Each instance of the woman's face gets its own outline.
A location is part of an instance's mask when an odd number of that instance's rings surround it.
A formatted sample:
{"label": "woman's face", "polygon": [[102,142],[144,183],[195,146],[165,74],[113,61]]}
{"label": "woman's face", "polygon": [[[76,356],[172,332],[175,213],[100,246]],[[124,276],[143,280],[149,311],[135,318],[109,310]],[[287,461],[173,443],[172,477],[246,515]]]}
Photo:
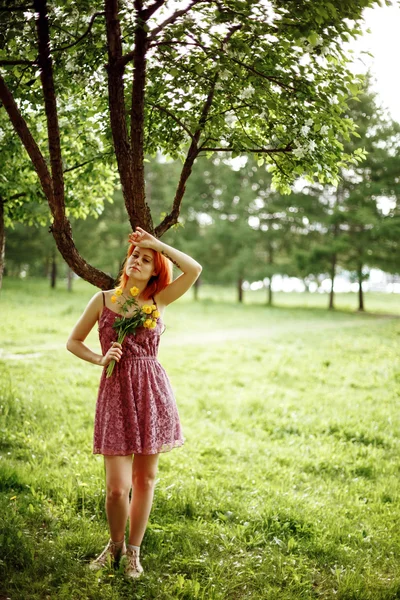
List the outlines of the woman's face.
{"label": "woman's face", "polygon": [[141,282],[147,282],[151,276],[156,274],[154,270],[154,251],[150,249],[136,246],[132,253],[128,258],[125,267],[125,272],[129,279]]}

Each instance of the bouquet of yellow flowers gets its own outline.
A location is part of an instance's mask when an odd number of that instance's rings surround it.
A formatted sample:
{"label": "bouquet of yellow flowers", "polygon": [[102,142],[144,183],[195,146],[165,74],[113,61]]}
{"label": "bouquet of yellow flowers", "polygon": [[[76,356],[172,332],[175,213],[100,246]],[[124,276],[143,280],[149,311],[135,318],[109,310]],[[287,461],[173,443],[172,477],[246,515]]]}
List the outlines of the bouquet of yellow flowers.
{"label": "bouquet of yellow flowers", "polygon": [[[130,290],[131,297],[126,299],[122,305],[118,302],[123,315],[116,318],[112,326],[118,333],[118,343],[122,344],[127,334],[130,333],[136,334],[136,329],[141,326],[151,329],[156,328],[158,317],[161,315],[154,304],[139,306],[136,298],[140,291],[137,287],[132,287]],[[116,287],[114,295],[110,298],[113,303],[117,302],[119,297],[123,295],[123,291],[120,287]],[[112,359],[108,365],[106,373],[107,378],[112,375],[116,360]],[[125,316],[129,309],[132,305],[136,305],[136,309],[130,317]]]}

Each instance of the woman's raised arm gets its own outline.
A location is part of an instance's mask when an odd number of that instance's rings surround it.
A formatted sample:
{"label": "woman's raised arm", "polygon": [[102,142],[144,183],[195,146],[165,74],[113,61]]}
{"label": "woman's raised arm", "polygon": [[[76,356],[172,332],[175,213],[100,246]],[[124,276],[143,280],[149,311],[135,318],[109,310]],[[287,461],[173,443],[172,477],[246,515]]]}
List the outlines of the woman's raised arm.
{"label": "woman's raised arm", "polygon": [[183,272],[163,290],[158,295],[158,299],[161,304],[167,305],[181,297],[195,282],[198,278],[202,270],[202,266],[196,261],[188,255],[164,243],[142,229],[138,226],[135,232],[129,235],[129,242],[140,247],[149,248],[161,253]]}

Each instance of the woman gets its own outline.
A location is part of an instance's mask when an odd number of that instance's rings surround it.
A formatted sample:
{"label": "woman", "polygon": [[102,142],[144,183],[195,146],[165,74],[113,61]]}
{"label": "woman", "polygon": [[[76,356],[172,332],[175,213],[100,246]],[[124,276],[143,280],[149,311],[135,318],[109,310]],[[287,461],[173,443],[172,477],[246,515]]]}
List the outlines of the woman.
{"label": "woman", "polygon": [[[103,368],[96,407],[93,454],[104,454],[106,481],[106,511],[110,533],[110,539],[105,549],[89,566],[93,569],[101,568],[110,562],[116,566],[122,556],[126,555],[125,574],[130,577],[139,577],[143,571],[139,560],[140,546],[144,535],[152,505],[159,453],[182,445],[183,441],[178,412],[168,377],[156,357],[162,328],[162,318],[166,306],[180,297],[194,284],[202,270],[201,265],[184,253],[168,246],[137,226],[135,232],[129,235],[130,244],[117,289],[95,293],[68,338],[67,349],[83,360],[105,367],[114,359],[115,367],[111,376],[107,377]],[[135,286],[137,304],[142,307],[151,299],[157,320],[153,322],[154,328],[137,327],[136,334],[128,334],[122,344],[116,343],[117,333],[112,327],[122,301],[132,297],[129,292]],[[83,342],[97,321],[103,356],[92,352]],[[172,262],[183,272],[172,282]],[[125,545],[125,531],[128,515],[130,520],[128,546]],[[135,311],[130,306],[127,318]],[[131,503],[128,494],[132,488]]]}

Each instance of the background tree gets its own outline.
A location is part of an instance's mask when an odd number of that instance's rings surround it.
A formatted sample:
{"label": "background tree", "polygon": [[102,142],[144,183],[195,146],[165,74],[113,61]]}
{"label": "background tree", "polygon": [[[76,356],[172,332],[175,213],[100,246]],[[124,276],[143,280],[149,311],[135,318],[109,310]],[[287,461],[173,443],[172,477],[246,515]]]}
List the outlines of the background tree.
{"label": "background tree", "polygon": [[[48,7],[46,0],[33,0],[33,7],[22,11],[3,0],[0,8],[3,16],[0,34],[1,50],[0,98],[35,168],[52,215],[51,230],[61,254],[75,272],[99,287],[111,287],[112,277],[86,263],[75,247],[66,209],[67,183],[64,179],[63,162],[79,136],[81,127],[65,138],[62,115],[68,112],[67,122],[80,119],[82,105],[90,108],[93,114],[87,118],[100,124],[99,135],[105,147],[112,138],[124,199],[131,226],[140,225],[159,236],[177,222],[185,187],[197,157],[215,152],[254,153],[271,164],[275,184],[285,191],[293,178],[304,174],[328,181],[337,179],[337,161],[345,158],[336,136],[348,137],[353,128],[350,120],[341,118],[348,96],[357,93],[353,75],[348,69],[341,42],[357,32],[362,9],[373,4],[372,0],[340,0],[334,4],[310,0],[289,3],[276,0],[270,3],[220,0],[192,0],[184,9],[172,10],[166,0],[123,2],[105,0],[104,6],[98,2],[54,0]],[[170,210],[155,228],[146,199],[144,160],[145,153],[153,154],[158,150],[175,157],[182,156],[183,164]],[[32,130],[32,123],[24,106],[40,106],[46,116],[47,138],[50,169]],[[110,121],[106,121],[107,95]],[[124,84],[131,79],[130,89]]]}
{"label": "background tree", "polygon": [[[352,108],[351,115],[357,123],[360,137],[359,143],[364,145],[367,152],[365,160],[350,171],[343,169],[343,181],[342,226],[347,244],[347,250],[343,262],[344,266],[354,273],[358,284],[359,310],[364,310],[363,288],[362,284],[365,277],[365,269],[375,264],[374,256],[379,256],[379,263],[397,264],[397,271],[400,272],[400,245],[387,244],[386,235],[393,241],[399,230],[399,215],[394,210],[386,215],[386,208],[388,204],[397,206],[400,195],[400,185],[398,174],[400,167],[398,151],[400,144],[400,125],[394,122],[378,107],[375,94],[368,90]],[[393,233],[389,233],[390,228],[394,229]]]}

